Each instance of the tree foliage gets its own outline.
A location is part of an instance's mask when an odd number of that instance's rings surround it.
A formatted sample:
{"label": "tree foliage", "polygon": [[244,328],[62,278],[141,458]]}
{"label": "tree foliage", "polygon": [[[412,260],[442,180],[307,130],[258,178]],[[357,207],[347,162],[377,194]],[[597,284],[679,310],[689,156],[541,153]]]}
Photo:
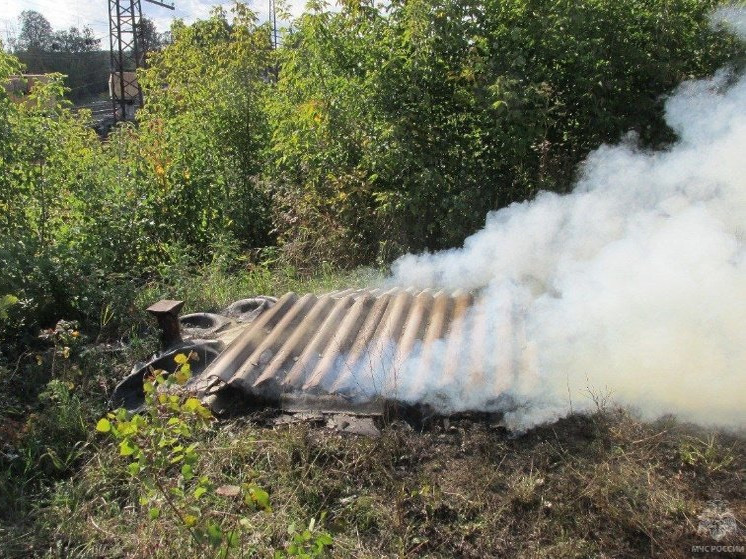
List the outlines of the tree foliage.
{"label": "tree foliage", "polygon": [[26,51],[48,51],[52,49],[53,33],[51,25],[47,19],[39,12],[32,10],[24,10],[20,16],[21,29],[17,43],[17,50]]}
{"label": "tree foliage", "polygon": [[[41,13],[34,11],[23,11],[19,19],[21,28],[18,40],[12,44],[14,54],[24,64],[26,72],[33,74],[60,73],[65,76],[66,96],[73,101],[83,101],[107,91],[110,68],[110,53],[101,49],[102,45],[101,39],[96,37],[92,29],[87,26],[80,28],[74,26],[64,30],[53,30],[51,25]],[[153,21],[145,17],[140,21],[140,47],[145,54],[162,50],[169,42],[169,33],[159,33]]]}
{"label": "tree foliage", "polygon": [[280,185],[289,237],[298,240],[291,224],[301,223],[309,248],[330,246],[314,236],[314,226],[323,239],[337,239],[337,251],[354,261],[385,260],[405,250],[438,249],[456,245],[481,226],[486,212],[532,196],[540,189],[564,191],[570,187],[575,167],[592,148],[634,130],[647,145],[659,145],[672,138],[662,119],[662,96],[684,79],[711,72],[741,47],[708,28],[707,15],[718,2],[698,0],[571,1],[417,0],[391,2],[383,12],[366,2],[345,2],[339,14],[320,10],[302,15],[284,45],[278,89],[269,106],[274,122],[272,178]]}
{"label": "tree foliage", "polygon": [[34,11],[23,11],[20,17],[21,31],[14,45],[14,54],[24,65],[24,71],[33,74],[58,73],[65,75],[66,96],[74,101],[81,100],[106,91],[109,71],[109,53],[100,50],[101,40],[95,37],[92,29],[86,26],[82,28],[72,27],[66,30],[54,31],[50,23],[41,13]]}
{"label": "tree foliage", "polygon": [[255,14],[242,5],[236,5],[231,23],[225,10],[216,9],[211,18],[188,26],[178,23],[173,28],[173,44],[152,56],[149,68],[142,73],[140,79],[148,102],[139,119],[138,146],[144,163],[154,174],[158,185],[159,223],[154,235],[165,243],[176,240],[194,247],[208,247],[220,237],[237,240],[245,249],[269,244],[268,200],[255,181],[262,168],[262,152],[269,136],[269,125],[263,108],[267,87],[264,77],[269,61],[269,46],[265,33],[257,27]]}
{"label": "tree foliage", "polygon": [[[60,317],[94,318],[106,309],[125,321],[138,284],[156,276],[175,260],[204,260],[216,256],[216,247],[229,247],[236,257],[239,251],[271,244],[267,196],[257,186],[269,129],[263,108],[267,83],[264,76],[269,50],[266,34],[257,27],[253,13],[239,5],[231,23],[224,11],[192,26],[175,25],[175,44],[153,56],[153,65],[139,77],[149,101],[136,126],[122,125],[103,144],[88,125],[86,113],[74,114],[64,96],[62,75],[51,75],[48,83],[38,83],[23,103],[13,103],[4,88],[0,88],[0,222],[3,236],[0,242],[0,296],[11,295],[19,302],[2,311],[10,317],[0,327],[0,336],[32,335],[40,326],[52,324]],[[14,57],[0,52],[0,84],[21,70]]]}

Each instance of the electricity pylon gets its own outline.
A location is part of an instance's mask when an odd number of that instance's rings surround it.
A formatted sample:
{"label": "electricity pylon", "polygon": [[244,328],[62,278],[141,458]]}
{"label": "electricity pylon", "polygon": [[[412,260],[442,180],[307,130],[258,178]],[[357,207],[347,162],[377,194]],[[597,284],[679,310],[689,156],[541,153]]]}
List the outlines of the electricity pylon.
{"label": "electricity pylon", "polygon": [[[129,120],[134,118],[135,109],[142,106],[143,100],[142,91],[137,80],[136,73],[137,69],[143,67],[145,53],[143,49],[141,0],[108,0],[109,10],[110,44],[110,70],[109,85],[113,111],[115,121]],[[173,4],[169,5],[156,0],[144,0],[150,3],[173,10]]]}
{"label": "electricity pylon", "polygon": [[277,49],[279,40],[278,28],[277,27],[276,5],[275,0],[268,0],[269,3],[268,8],[268,20],[270,28],[270,44],[272,49]]}

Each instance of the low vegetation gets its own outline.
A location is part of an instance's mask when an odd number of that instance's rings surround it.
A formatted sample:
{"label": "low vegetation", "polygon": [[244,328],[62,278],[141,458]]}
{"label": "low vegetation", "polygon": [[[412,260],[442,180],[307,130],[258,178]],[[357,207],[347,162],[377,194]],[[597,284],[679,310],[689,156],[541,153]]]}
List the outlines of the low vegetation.
{"label": "low vegetation", "polygon": [[[98,341],[81,333],[76,323],[63,322],[42,334],[41,346],[0,369],[4,411],[0,455],[0,557],[313,557],[450,556],[569,557],[686,557],[694,544],[741,545],[737,539],[712,540],[703,521],[716,500],[738,519],[744,516],[743,480],[746,473],[746,438],[683,424],[669,417],[650,424],[597,398],[597,412],[573,416],[523,434],[508,433],[494,417],[427,418],[408,423],[393,416],[379,421],[379,438],[344,434],[328,428],[323,418],[279,424],[274,411],[218,420],[188,395],[170,397],[156,390],[162,383],[183,381],[178,374],[169,381],[154,376],[149,382],[147,407],[137,416],[106,410],[107,395],[134,362],[157,349],[154,333],[141,324],[124,344]],[[243,288],[276,294],[290,289],[323,291],[369,281],[369,275],[319,275],[308,281],[259,272],[242,283]],[[200,308],[216,309],[232,298],[232,283],[214,273],[213,292],[203,292]],[[175,296],[196,291],[197,281],[172,286]]]}

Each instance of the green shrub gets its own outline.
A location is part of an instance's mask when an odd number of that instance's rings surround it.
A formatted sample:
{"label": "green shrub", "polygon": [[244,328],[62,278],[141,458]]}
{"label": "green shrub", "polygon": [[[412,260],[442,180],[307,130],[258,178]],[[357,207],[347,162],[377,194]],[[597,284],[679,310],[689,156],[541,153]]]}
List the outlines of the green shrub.
{"label": "green shrub", "polygon": [[385,261],[404,251],[453,247],[482,226],[486,212],[531,197],[540,189],[562,192],[570,187],[576,165],[600,143],[617,141],[623,134],[634,130],[646,145],[660,146],[673,136],[662,120],[663,96],[684,79],[709,74],[742,49],[735,39],[709,29],[708,13],[721,3],[716,0],[635,0],[627,2],[596,0],[550,2],[487,0],[392,1],[382,14],[368,2],[345,2],[340,13],[318,11],[302,15],[281,52],[282,69],[276,93],[269,106],[273,127],[273,164],[266,173],[275,189],[280,239],[291,254],[358,262]]}
{"label": "green shrub", "polygon": [[195,545],[203,552],[225,558],[232,550],[242,546],[243,529],[251,524],[247,518],[226,518],[212,510],[211,501],[216,496],[241,497],[248,510],[271,512],[269,494],[256,484],[245,483],[240,486],[223,486],[216,488],[210,478],[200,473],[199,435],[208,429],[213,418],[211,412],[196,397],[173,389],[185,384],[191,375],[189,359],[194,357],[181,354],[174,357],[178,368],[170,375],[158,370],[144,382],[145,406],[143,412],[131,414],[122,408],[110,413],[96,423],[96,431],[113,436],[116,442],[121,466],[136,481],[138,504],[152,521],[178,523],[179,527],[189,533]]}
{"label": "green shrub", "polygon": [[[743,49],[733,38],[709,29],[707,16],[719,0],[554,1],[393,1],[383,11],[366,2],[344,2],[341,12],[330,12],[318,3],[298,19],[279,50],[271,50],[267,30],[244,4],[235,4],[231,18],[222,8],[192,25],[175,22],[172,43],[152,57],[139,78],[148,100],[136,123],[118,126],[104,143],[92,132],[84,115],[71,112],[59,74],[36,86],[24,103],[15,103],[0,87],[0,297],[14,297],[14,305],[4,305],[0,333],[6,358],[33,344],[38,331],[64,318],[77,319],[98,338],[131,333],[141,316],[135,306],[142,286],[160,284],[163,291],[177,289],[178,278],[217,261],[222,275],[240,274],[272,255],[273,266],[309,276],[323,267],[350,268],[363,264],[384,265],[404,251],[453,247],[482,225],[486,212],[532,196],[540,189],[564,192],[571,185],[576,164],[592,149],[631,130],[647,145],[660,146],[672,138],[661,117],[662,97],[683,79],[707,74]],[[0,52],[0,83],[23,70],[17,59]]]}

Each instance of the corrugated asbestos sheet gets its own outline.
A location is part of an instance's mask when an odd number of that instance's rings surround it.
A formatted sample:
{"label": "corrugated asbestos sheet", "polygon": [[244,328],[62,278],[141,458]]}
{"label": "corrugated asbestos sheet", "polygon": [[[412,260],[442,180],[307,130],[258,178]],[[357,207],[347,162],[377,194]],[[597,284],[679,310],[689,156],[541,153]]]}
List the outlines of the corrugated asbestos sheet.
{"label": "corrugated asbestos sheet", "polygon": [[451,386],[457,382],[471,384],[475,388],[494,377],[482,370],[485,359],[481,354],[490,344],[480,343],[487,334],[487,317],[474,312],[472,295],[461,292],[441,292],[393,289],[387,290],[348,290],[322,295],[288,293],[233,340],[197,380],[196,387],[210,405],[220,411],[222,394],[238,392],[261,401],[274,402],[292,412],[307,409],[378,413],[387,400],[415,401],[426,387]]}

